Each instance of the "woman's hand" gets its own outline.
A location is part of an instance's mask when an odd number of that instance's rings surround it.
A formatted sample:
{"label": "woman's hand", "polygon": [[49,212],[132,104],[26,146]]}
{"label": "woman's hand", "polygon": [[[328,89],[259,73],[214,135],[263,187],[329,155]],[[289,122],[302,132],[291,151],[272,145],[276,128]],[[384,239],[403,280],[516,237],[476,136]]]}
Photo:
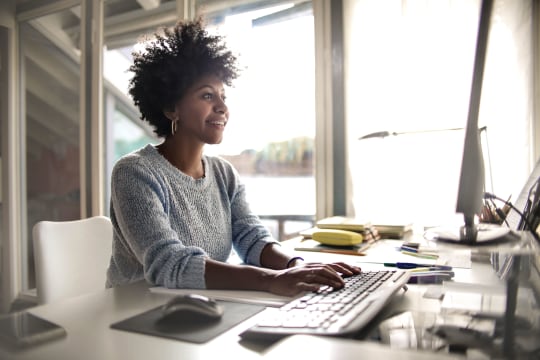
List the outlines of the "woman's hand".
{"label": "woman's hand", "polygon": [[278,295],[293,296],[305,291],[316,291],[322,286],[330,286],[337,289],[341,288],[345,285],[342,277],[345,277],[360,273],[361,269],[342,262],[337,262],[328,264],[318,263],[304,263],[288,269],[273,271],[269,276],[268,291]]}

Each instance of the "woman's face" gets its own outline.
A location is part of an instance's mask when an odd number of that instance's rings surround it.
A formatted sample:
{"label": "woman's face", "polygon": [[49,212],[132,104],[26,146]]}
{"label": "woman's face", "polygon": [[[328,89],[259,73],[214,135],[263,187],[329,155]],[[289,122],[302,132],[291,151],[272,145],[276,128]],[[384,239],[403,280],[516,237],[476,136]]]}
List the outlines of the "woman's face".
{"label": "woman's face", "polygon": [[225,94],[223,82],[216,76],[212,75],[202,77],[191,86],[180,100],[175,104],[175,115],[178,120],[177,125],[177,131],[174,137],[179,137],[196,141],[206,144],[217,144],[221,142],[223,137],[223,132],[229,117],[229,112],[225,102]]}

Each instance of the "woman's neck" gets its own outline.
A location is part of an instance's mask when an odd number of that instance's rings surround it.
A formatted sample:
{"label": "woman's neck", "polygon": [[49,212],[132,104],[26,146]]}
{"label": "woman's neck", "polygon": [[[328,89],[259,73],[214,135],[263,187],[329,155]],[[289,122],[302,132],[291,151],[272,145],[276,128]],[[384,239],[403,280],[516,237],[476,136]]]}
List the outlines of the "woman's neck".
{"label": "woman's neck", "polygon": [[185,174],[196,179],[203,178],[205,175],[204,165],[202,161],[202,147],[198,148],[182,146],[182,143],[174,142],[167,138],[165,141],[156,147],[159,153],[174,166]]}

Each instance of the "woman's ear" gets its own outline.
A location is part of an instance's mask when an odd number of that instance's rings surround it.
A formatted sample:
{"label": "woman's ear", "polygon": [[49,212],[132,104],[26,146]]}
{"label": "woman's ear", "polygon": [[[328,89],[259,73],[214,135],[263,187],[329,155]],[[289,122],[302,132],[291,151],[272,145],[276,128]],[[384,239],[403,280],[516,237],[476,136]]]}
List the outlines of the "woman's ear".
{"label": "woman's ear", "polygon": [[172,109],[168,108],[170,109],[165,109],[164,108],[163,113],[169,120],[173,121],[175,121],[177,120],[177,116],[176,111],[173,107]]}
{"label": "woman's ear", "polygon": [[163,110],[163,114],[171,121],[175,121],[178,119],[178,115],[176,110],[176,106],[174,104],[172,105],[167,105]]}

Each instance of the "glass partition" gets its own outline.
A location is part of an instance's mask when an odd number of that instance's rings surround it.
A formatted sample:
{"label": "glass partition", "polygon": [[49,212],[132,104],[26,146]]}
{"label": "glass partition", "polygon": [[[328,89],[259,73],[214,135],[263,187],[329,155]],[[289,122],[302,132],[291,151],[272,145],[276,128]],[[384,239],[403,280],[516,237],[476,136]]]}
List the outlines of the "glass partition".
{"label": "glass partition", "polygon": [[78,26],[79,18],[70,10],[65,10],[20,24],[20,35],[22,111],[26,129],[26,195],[26,227],[22,242],[22,253],[24,257],[22,262],[23,288],[27,289],[35,287],[32,239],[32,228],[38,221],[47,220],[61,221],[80,219],[80,197],[79,98],[80,80],[79,53],[76,39],[71,39],[63,29],[73,26]]}

